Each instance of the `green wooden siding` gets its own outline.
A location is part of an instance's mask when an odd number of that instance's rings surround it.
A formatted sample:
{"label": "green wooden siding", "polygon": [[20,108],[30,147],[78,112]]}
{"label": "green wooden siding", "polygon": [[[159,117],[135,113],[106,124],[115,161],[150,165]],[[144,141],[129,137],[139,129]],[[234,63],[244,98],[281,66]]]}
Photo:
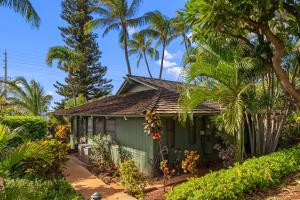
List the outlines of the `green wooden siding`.
{"label": "green wooden siding", "polygon": [[130,153],[138,168],[147,175],[152,175],[153,165],[153,141],[151,137],[147,136],[144,132],[144,118],[142,117],[138,118],[137,116],[133,118],[129,117],[125,120],[124,118],[116,118],[116,140],[119,145],[123,147],[123,149]]}

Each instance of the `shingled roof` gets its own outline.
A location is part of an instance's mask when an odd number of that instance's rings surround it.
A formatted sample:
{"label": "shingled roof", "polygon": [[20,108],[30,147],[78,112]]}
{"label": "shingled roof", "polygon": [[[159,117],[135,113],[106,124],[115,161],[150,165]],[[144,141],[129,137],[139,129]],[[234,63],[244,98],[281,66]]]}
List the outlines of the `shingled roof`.
{"label": "shingled roof", "polygon": [[[143,111],[149,110],[154,111],[159,114],[176,114],[182,112],[182,109],[178,103],[179,93],[179,88],[183,83],[179,82],[150,78],[138,76],[127,75],[126,80],[122,85],[117,95],[105,97],[95,101],[87,103],[83,105],[68,109],[54,111],[56,115],[71,115],[94,116],[114,116],[137,115],[143,115]],[[205,102],[198,106],[194,111],[194,113],[216,113],[220,112],[220,105],[215,102]],[[122,92],[122,88],[130,81],[134,81],[133,82],[147,86],[150,89],[148,90],[136,92]]]}

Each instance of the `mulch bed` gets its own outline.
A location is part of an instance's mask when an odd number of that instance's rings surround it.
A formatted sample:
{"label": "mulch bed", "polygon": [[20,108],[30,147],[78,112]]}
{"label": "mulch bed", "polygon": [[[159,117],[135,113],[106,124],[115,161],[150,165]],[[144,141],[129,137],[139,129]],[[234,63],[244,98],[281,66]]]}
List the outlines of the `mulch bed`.
{"label": "mulch bed", "polygon": [[119,174],[118,174],[117,170],[114,169],[106,171],[107,172],[100,171],[98,167],[94,165],[88,165],[86,168],[93,174],[101,179],[105,184],[109,185],[114,183],[118,183],[120,180]]}

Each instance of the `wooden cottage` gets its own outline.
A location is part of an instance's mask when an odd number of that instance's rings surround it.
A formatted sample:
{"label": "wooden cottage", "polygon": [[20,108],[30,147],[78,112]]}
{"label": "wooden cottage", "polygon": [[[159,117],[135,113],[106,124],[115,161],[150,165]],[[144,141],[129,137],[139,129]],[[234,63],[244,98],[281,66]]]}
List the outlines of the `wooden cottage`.
{"label": "wooden cottage", "polygon": [[215,140],[215,134],[216,130],[208,117],[220,111],[220,105],[213,102],[207,102],[200,105],[194,111],[194,123],[187,124],[183,126],[178,120],[178,115],[182,110],[178,104],[180,82],[162,80],[137,76],[127,75],[124,82],[121,86],[116,95],[102,98],[71,109],[59,110],[54,113],[57,115],[63,115],[70,116],[72,127],[72,134],[79,144],[81,138],[87,138],[87,135],[92,135],[102,133],[109,134],[116,143],[112,148],[113,159],[117,164],[119,161],[119,148],[121,147],[131,154],[139,169],[147,175],[153,175],[154,170],[159,164],[159,148],[157,142],[144,133],[144,126],[145,120],[144,111],[153,111],[158,114],[162,122],[162,144],[165,151],[167,152],[170,162],[175,162],[177,158],[183,156],[184,150],[189,149],[197,150],[202,156],[209,155],[213,152],[213,147]]}

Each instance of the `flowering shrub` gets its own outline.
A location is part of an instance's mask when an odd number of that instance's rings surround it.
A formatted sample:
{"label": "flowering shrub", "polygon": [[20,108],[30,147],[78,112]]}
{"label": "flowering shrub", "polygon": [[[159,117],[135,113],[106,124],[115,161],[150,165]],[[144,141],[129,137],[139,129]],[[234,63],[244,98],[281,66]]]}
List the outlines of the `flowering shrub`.
{"label": "flowering shrub", "polygon": [[111,145],[112,145],[110,136],[108,135],[99,134],[99,135],[92,136],[91,138],[90,138],[92,142],[89,157],[90,161],[94,164],[98,166],[101,171],[108,171],[115,167],[114,166],[111,156]]}
{"label": "flowering shrub", "polygon": [[167,194],[167,199],[172,200],[195,199],[199,200],[214,199],[235,199],[246,193],[250,193],[258,189],[265,189],[279,184],[282,177],[299,170],[300,164],[300,144],[292,148],[283,150],[264,156],[257,158],[248,159],[244,163],[235,165],[236,166],[230,168],[212,172],[200,178],[194,178],[182,184],[175,187],[172,191]]}
{"label": "flowering shrub", "polygon": [[235,149],[234,145],[229,142],[226,138],[222,138],[223,140],[221,144],[215,144],[214,147],[218,152],[218,157],[223,161],[223,165],[224,167],[228,167],[232,165],[234,162]]}
{"label": "flowering shrub", "polygon": [[145,111],[145,116],[144,131],[148,136],[152,136],[154,140],[155,139],[159,139],[160,138],[161,128],[161,121],[157,115],[153,112],[151,112],[147,111],[146,113]]}
{"label": "flowering shrub", "polygon": [[189,172],[193,174],[197,174],[198,172],[198,164],[200,156],[197,151],[189,151],[187,150],[184,152],[186,157],[185,160],[182,161],[182,169],[183,169],[185,173]]}
{"label": "flowering shrub", "polygon": [[146,180],[143,174],[140,172],[139,171],[135,164],[133,160],[128,160],[123,162],[122,162],[119,167],[121,182],[121,184],[125,187],[125,191],[130,194],[134,196],[139,199],[142,199],[144,195],[145,189],[145,188],[147,184]]}

